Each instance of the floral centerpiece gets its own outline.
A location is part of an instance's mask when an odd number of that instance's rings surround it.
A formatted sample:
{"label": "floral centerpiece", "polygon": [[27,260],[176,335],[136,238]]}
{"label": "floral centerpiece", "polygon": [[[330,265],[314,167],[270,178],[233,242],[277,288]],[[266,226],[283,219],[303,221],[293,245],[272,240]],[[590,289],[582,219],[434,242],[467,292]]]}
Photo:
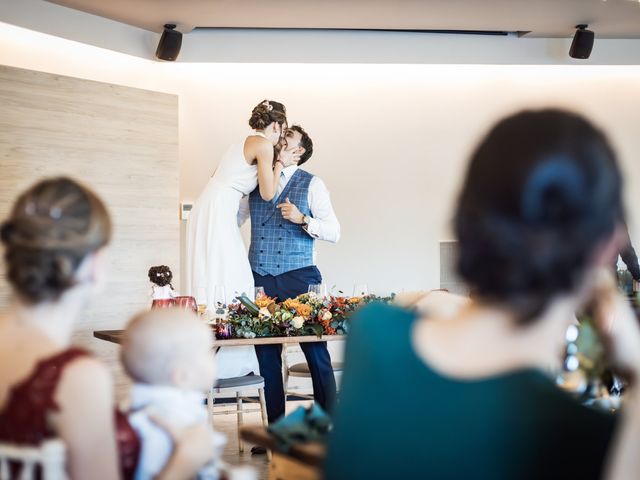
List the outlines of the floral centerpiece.
{"label": "floral centerpiece", "polygon": [[244,295],[237,298],[241,302],[229,306],[228,322],[231,326],[231,338],[249,338],[275,336],[294,336],[315,335],[319,337],[326,335],[346,334],[348,330],[348,318],[359,306],[376,301],[389,302],[394,297],[378,297],[374,295],[369,295],[362,297],[352,297],[330,296],[324,298],[312,293],[307,293],[292,299],[288,299],[283,302],[278,302],[267,296],[261,296],[252,301]]}

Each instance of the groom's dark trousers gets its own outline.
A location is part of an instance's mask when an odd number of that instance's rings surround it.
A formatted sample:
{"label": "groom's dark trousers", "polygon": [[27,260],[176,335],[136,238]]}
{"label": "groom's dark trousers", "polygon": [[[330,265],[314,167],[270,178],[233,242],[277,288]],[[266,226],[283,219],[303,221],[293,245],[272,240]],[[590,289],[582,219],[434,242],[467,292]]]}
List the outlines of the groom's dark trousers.
{"label": "groom's dark trousers", "polygon": [[[268,419],[271,424],[285,414],[285,396],[282,373],[282,345],[256,345],[255,347],[260,369],[260,375],[265,378],[265,393]],[[336,383],[326,342],[311,342],[299,344],[306,358],[311,374],[315,401],[326,411],[330,411],[336,396]],[[279,302],[308,292],[308,286],[322,283],[322,277],[316,266],[310,266],[291,271],[278,275],[263,275],[253,272],[255,287],[262,286],[269,297],[277,297]]]}

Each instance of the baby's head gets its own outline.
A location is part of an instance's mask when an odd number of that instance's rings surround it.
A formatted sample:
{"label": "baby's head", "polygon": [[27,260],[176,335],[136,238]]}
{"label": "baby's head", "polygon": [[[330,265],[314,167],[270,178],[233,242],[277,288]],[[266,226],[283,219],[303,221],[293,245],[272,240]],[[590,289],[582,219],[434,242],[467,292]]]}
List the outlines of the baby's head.
{"label": "baby's head", "polygon": [[209,391],[215,379],[215,369],[211,328],[202,322],[193,314],[184,310],[171,308],[146,311],[134,316],[127,326],[122,344],[121,357],[126,371],[136,382],[154,385],[167,385],[186,390]]}

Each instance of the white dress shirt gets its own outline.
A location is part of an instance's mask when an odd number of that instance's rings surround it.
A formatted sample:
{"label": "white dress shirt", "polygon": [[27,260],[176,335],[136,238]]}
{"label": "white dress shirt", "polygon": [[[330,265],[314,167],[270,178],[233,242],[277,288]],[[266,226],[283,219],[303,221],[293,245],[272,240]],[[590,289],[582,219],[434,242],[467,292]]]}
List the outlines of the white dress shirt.
{"label": "white dress shirt", "polygon": [[[334,211],[331,203],[329,191],[322,180],[318,176],[313,176],[309,186],[308,197],[308,204],[311,212],[309,225],[303,228],[309,235],[315,239],[328,241],[332,243],[337,243],[340,237],[340,225]],[[292,165],[287,167],[282,170],[279,185],[274,199],[277,199],[286,186],[293,175],[298,169],[298,165]],[[250,216],[249,197],[245,196],[241,200],[238,213],[238,225],[241,226]],[[313,256],[314,264],[316,263],[316,251],[314,246]],[[285,202],[283,197],[280,201]]]}

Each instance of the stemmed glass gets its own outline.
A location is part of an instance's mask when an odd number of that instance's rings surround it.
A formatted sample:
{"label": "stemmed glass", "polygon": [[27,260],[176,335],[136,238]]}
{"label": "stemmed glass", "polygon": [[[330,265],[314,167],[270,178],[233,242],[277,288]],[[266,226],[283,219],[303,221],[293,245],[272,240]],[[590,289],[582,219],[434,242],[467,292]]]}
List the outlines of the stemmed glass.
{"label": "stemmed glass", "polygon": [[328,296],[328,292],[326,284],[322,283],[320,284],[313,284],[309,285],[308,289],[308,293],[314,293],[317,298],[321,298],[323,299],[327,297]]}
{"label": "stemmed glass", "polygon": [[263,286],[256,286],[254,290],[254,299],[257,300],[266,296],[266,294]]}
{"label": "stemmed glass", "polygon": [[195,289],[196,291],[197,313],[200,315],[204,315],[207,309],[207,305],[206,288],[197,286]]}
{"label": "stemmed glass", "polygon": [[353,290],[353,297],[363,297],[368,295],[368,289],[367,284],[355,284]]}
{"label": "stemmed glass", "polygon": [[214,285],[214,309],[215,318],[220,319],[226,318],[227,314],[227,307],[226,294],[225,287],[220,285]]}
{"label": "stemmed glass", "polygon": [[214,329],[216,338],[221,339],[230,338],[230,325],[227,321],[228,315],[228,311],[225,287],[220,285],[214,285],[214,307],[215,305],[213,324],[214,322]]}

